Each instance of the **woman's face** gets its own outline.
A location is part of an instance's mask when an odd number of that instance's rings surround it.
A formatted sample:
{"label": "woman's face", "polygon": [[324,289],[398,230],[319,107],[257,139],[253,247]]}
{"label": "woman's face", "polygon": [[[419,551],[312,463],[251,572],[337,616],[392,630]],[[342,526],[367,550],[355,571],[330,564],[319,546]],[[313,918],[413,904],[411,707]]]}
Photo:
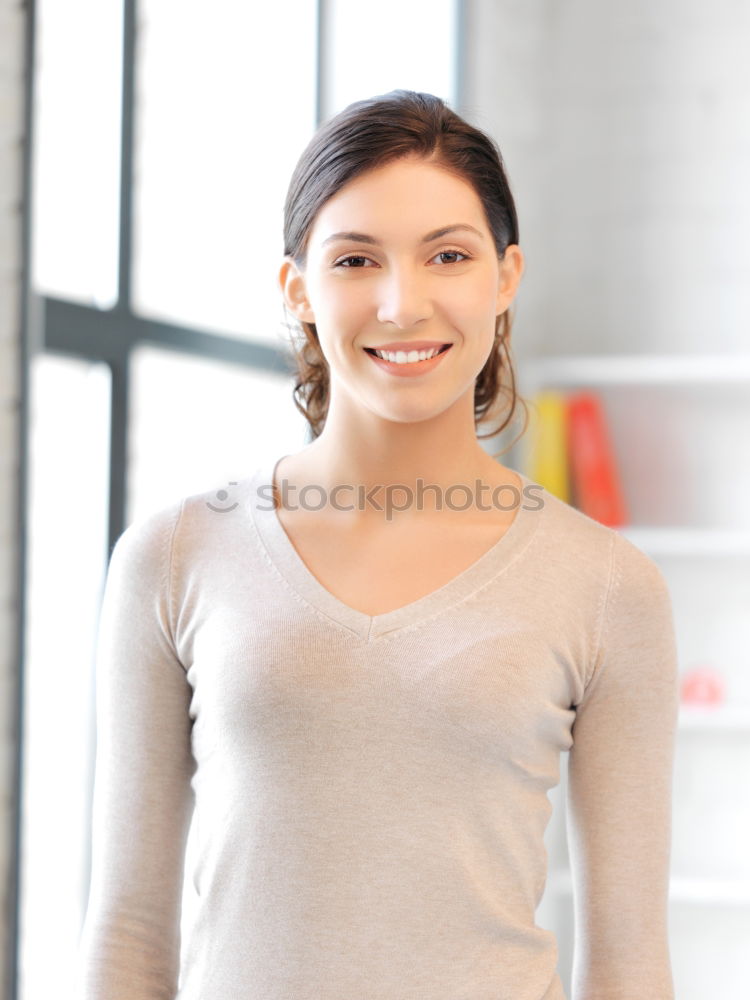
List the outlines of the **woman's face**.
{"label": "woman's face", "polygon": [[[331,372],[331,405],[345,396],[391,420],[427,419],[470,393],[472,416],[474,383],[492,348],[497,316],[510,305],[524,266],[520,248],[509,247],[501,264],[477,194],[468,182],[421,158],[408,157],[373,170],[346,185],[320,209],[309,235],[306,270],[302,273],[286,262],[279,277],[288,302],[299,319],[315,323],[321,347]],[[452,345],[438,359],[415,366],[382,365],[366,350],[396,343],[411,344],[423,341]]]}

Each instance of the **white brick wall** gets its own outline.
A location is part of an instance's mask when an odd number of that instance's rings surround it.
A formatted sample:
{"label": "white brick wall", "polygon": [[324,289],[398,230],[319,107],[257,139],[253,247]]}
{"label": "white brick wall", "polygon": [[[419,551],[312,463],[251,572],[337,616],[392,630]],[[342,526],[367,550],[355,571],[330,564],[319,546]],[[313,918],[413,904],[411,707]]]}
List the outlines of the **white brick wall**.
{"label": "white brick wall", "polygon": [[7,918],[11,901],[8,892],[11,842],[14,820],[12,816],[16,725],[14,706],[16,693],[17,667],[14,655],[17,639],[17,598],[15,591],[17,560],[18,513],[15,505],[18,476],[19,356],[20,334],[21,203],[23,100],[24,8],[15,0],[0,0],[0,885],[2,889],[2,951],[0,955],[0,988],[2,997],[9,997],[9,967],[10,947]]}
{"label": "white brick wall", "polygon": [[489,127],[505,155],[518,204],[521,239],[529,264],[518,302],[514,345],[517,353],[700,352],[734,353],[745,350],[750,322],[750,199],[746,179],[750,165],[747,112],[750,95],[750,4],[719,0],[709,5],[696,0],[638,0],[617,4],[586,0],[467,0],[469,57],[465,70],[467,112],[478,111],[480,127]]}

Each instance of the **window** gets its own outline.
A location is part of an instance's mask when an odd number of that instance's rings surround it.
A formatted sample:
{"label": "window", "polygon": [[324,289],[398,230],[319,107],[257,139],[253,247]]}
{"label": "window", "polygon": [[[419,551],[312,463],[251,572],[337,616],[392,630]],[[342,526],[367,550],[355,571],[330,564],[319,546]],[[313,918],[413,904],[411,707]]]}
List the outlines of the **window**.
{"label": "window", "polygon": [[[458,3],[441,0],[380,4],[377,11],[331,0],[298,0],[262,6],[219,0],[209,6],[190,0],[70,0],[63,6],[42,0],[35,7],[33,44],[30,291],[37,297],[39,327],[27,335],[40,348],[31,361],[30,496],[25,582],[27,597],[20,902],[17,924],[20,1000],[71,999],[79,935],[87,904],[95,740],[94,650],[101,598],[110,550],[126,525],[179,498],[250,474],[260,459],[299,450],[308,427],[293,403],[283,304],[276,278],[282,255],[283,201],[293,166],[319,121],[354,100],[396,88],[427,90],[455,102]],[[184,923],[191,919],[191,899],[185,896]]]}

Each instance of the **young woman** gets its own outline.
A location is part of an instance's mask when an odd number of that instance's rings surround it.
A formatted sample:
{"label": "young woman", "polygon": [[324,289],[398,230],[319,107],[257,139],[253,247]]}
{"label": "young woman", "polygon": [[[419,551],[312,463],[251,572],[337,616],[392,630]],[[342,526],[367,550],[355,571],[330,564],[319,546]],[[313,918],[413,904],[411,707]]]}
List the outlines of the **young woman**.
{"label": "young woman", "polygon": [[[97,664],[98,735],[91,891],[81,950],[80,1000],[499,1000],[564,1000],[555,935],[534,922],[548,874],[544,837],[563,752],[568,752],[568,826],[576,921],[571,1000],[672,1000],[667,928],[673,750],[678,707],[676,650],[669,594],[661,570],[635,546],[487,454],[477,439],[479,418],[497,413],[507,374],[511,388],[505,427],[515,407],[508,313],[523,272],[516,211],[495,142],[430,95],[396,91],[352,105],[319,128],[296,166],[285,206],[285,256],[278,276],[286,307],[299,324],[295,403],[309,420],[313,440],[299,451],[264,461],[218,505],[215,491],[186,497],[126,529],[113,551],[101,615]],[[198,897],[194,920],[180,949],[181,889],[191,820],[196,852],[189,879]]]}

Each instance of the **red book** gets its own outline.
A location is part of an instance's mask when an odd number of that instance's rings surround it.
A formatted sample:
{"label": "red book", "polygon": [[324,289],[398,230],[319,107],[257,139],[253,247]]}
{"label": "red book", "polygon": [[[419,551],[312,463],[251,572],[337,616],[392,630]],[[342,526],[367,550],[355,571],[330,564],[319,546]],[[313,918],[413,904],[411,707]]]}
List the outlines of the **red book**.
{"label": "red book", "polygon": [[583,391],[573,394],[568,399],[568,449],[574,505],[585,514],[610,527],[624,526],[627,522],[627,515],[614,457],[607,430],[605,416],[600,399],[595,393]]}

